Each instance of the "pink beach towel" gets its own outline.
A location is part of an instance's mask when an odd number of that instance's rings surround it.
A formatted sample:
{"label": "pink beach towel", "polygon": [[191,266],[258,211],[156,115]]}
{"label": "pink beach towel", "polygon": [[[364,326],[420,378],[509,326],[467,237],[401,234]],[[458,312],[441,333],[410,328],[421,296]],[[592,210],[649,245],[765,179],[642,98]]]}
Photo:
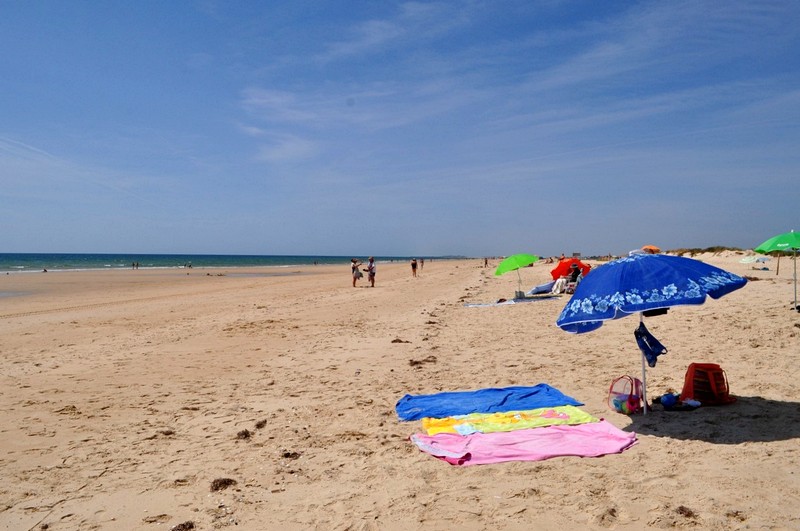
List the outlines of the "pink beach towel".
{"label": "pink beach towel", "polygon": [[495,433],[476,433],[465,436],[448,433],[442,433],[432,436],[417,434],[411,436],[411,440],[419,449],[451,464],[465,466],[497,463],[509,461],[537,461],[562,456],[597,457],[613,453],[619,453],[636,443],[636,434],[625,432],[602,419],[600,422],[584,424],[574,426],[562,425]]}

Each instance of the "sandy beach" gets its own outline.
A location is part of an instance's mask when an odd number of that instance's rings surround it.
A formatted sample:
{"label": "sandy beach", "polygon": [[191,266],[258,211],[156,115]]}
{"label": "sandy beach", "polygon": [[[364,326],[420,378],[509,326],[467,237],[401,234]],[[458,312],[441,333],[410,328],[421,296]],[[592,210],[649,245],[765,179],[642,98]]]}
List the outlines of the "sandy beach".
{"label": "sandy beach", "polygon": [[[407,263],[380,263],[375,288],[351,286],[349,265],[288,268],[100,271],[15,274],[0,276],[0,397],[1,528],[17,530],[138,529],[246,529],[561,529],[800,529],[800,314],[789,310],[792,298],[792,260],[770,261],[766,272],[738,262],[745,255],[730,252],[695,257],[752,279],[744,288],[698,307],[681,307],[645,322],[669,351],[647,375],[651,397],[682,386],[686,367],[693,362],[718,363],[725,369],[736,404],[684,412],[660,411],[629,417],[607,409],[608,384],[618,375],[641,375],[640,355],[634,339],[635,317],[614,321],[587,335],[568,335],[554,325],[569,296],[506,306],[464,307],[513,297],[518,275],[493,276],[495,260],[485,269],[482,260],[427,261],[415,279]],[[394,407],[402,395],[546,383],[585,403],[582,409],[638,436],[638,443],[623,453],[596,458],[561,457],[539,462],[519,462],[458,468],[422,453],[407,439],[422,428],[418,422],[399,422]],[[519,272],[526,289],[548,280],[552,265],[540,263]]]}

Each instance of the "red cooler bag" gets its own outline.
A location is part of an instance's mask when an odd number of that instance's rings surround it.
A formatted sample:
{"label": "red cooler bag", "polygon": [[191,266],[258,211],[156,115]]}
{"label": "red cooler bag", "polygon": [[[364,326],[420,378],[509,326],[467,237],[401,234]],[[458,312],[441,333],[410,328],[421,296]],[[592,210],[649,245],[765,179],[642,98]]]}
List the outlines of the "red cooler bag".
{"label": "red cooler bag", "polygon": [[723,405],[735,402],[736,398],[730,394],[726,373],[718,364],[706,363],[691,363],[688,368],[685,377],[684,386],[680,396],[681,401],[692,399],[699,401],[702,406],[711,405]]}

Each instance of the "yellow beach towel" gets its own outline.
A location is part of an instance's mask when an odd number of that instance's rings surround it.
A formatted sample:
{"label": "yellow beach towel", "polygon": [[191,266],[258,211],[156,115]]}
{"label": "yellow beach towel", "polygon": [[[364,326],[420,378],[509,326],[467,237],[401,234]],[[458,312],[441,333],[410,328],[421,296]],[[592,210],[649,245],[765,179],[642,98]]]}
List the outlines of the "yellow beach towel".
{"label": "yellow beach towel", "polygon": [[442,418],[435,418],[427,417],[422,419],[422,424],[428,435],[434,435],[440,433],[454,433],[464,435],[479,432],[483,433],[502,432],[555,425],[574,425],[600,421],[574,406],[556,406],[529,410],[492,413],[475,413]]}

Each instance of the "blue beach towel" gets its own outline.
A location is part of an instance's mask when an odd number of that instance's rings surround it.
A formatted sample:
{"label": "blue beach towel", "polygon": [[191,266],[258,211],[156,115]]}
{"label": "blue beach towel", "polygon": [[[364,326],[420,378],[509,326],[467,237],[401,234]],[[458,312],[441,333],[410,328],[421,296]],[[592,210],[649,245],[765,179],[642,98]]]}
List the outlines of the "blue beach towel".
{"label": "blue beach towel", "polygon": [[566,405],[579,406],[584,404],[546,384],[542,383],[531,387],[515,386],[503,388],[489,388],[472,391],[445,392],[429,395],[405,395],[396,403],[396,411],[400,420],[407,421],[417,420],[427,417],[442,418],[455,415],[463,415],[471,413],[490,413],[533,409]]}

